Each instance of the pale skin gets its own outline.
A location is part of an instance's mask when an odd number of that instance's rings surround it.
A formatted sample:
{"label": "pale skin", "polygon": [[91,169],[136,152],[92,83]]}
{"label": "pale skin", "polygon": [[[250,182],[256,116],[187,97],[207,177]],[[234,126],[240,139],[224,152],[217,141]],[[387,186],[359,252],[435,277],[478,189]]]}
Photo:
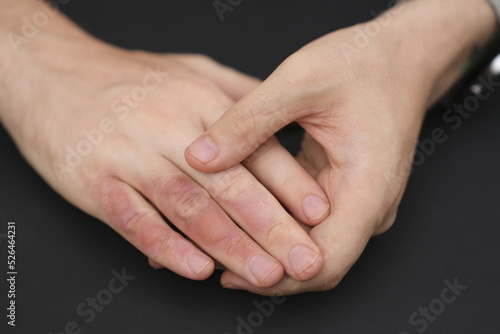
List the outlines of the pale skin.
{"label": "pale skin", "polygon": [[[200,280],[212,275],[216,261],[261,289],[272,286],[280,281],[285,273],[301,281],[309,280],[319,272],[322,266],[322,256],[318,247],[295,219],[314,227],[328,215],[329,203],[323,189],[274,138],[267,142],[270,148],[265,164],[259,156],[220,173],[206,174],[191,168],[184,159],[184,149],[236,101],[259,85],[259,80],[223,66],[203,55],[158,54],[120,49],[97,40],[83,32],[60,13],[50,18],[48,24],[23,43],[13,43],[12,34],[22,36],[23,17],[31,18],[43,9],[33,0],[0,0],[0,119],[26,159],[50,185],[72,204],[109,225],[148,257],[152,267],[165,267],[189,279]],[[281,168],[270,171],[266,164],[277,160],[282,164]],[[177,232],[166,222],[163,215],[185,235]]]}
{"label": "pale skin", "polygon": [[[11,31],[20,34],[21,18],[39,10],[31,0],[0,0],[0,119],[27,160],[54,189],[76,206],[109,225],[146,255],[154,267],[165,267],[189,279],[205,279],[213,272],[215,260],[227,268],[221,279],[222,286],[265,294],[287,294],[330,289],[335,287],[359,256],[372,235],[382,233],[392,225],[407,180],[408,168],[425,111],[461,75],[461,68],[474,45],[484,45],[495,29],[495,16],[485,0],[421,0],[406,4],[365,48],[347,57],[340,47],[342,43],[352,43],[356,28],[338,31],[312,42],[285,61],[264,83],[220,65],[205,57],[189,55],[162,55],[118,49],[94,39],[58,15],[16,54],[4,37]],[[63,173],[53,162],[65,163],[67,145],[74,148],[85,137],[81,132],[99,128],[104,118],[111,118],[113,127],[92,150],[78,165]],[[307,132],[302,151],[296,161],[270,137],[277,129],[296,119]],[[207,129],[205,135],[218,149],[211,160],[210,147],[186,147]],[[147,97],[139,103],[129,98],[137,85],[147,87]],[[124,99],[129,113],[113,113],[112,102]],[[145,79],[147,68],[157,69],[161,80]],[[167,217],[186,237],[174,231],[160,215]],[[313,228],[300,228],[294,218]],[[279,202],[291,211],[288,215]]]}
{"label": "pale skin", "polygon": [[[462,74],[463,67],[475,46],[484,46],[496,30],[496,18],[490,5],[484,0],[420,0],[403,4],[373,21],[329,34],[307,45],[287,59],[267,80],[233,106],[203,135],[186,150],[186,159],[191,166],[203,172],[218,172],[232,166],[251,154],[255,157],[265,150],[262,145],[272,132],[295,120],[305,129],[306,133],[298,160],[326,191],[331,205],[330,214],[325,220],[310,230],[309,235],[319,246],[324,257],[324,267],[316,277],[306,282],[301,282],[287,276],[275,286],[263,289],[255,286],[228,268],[220,279],[226,288],[241,289],[264,295],[288,294],[331,289],[337,285],[358,258],[372,236],[386,231],[394,222],[399,204],[406,185],[415,148],[425,112]],[[350,53],[344,48],[348,44],[354,45],[357,31],[367,29],[375,23],[383,26],[364,48]]]}

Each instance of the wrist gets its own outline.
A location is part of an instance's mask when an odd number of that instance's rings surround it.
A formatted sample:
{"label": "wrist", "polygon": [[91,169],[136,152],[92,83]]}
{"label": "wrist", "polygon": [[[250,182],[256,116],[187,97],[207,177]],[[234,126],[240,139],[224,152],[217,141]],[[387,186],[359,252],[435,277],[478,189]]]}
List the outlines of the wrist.
{"label": "wrist", "polygon": [[55,7],[43,0],[0,0],[0,38],[0,74],[8,73],[15,70],[24,65],[25,60],[36,55],[41,52],[50,52],[57,53],[59,49],[52,49],[58,41],[67,42],[85,39],[91,40],[92,38],[69,20]]}
{"label": "wrist", "polygon": [[389,41],[384,43],[389,46],[389,51],[395,57],[395,66],[406,75],[421,89],[426,91],[426,108],[430,107],[463,75],[466,65],[474,53],[482,49],[490,40],[497,28],[497,18],[490,4],[485,0],[421,0],[405,3],[384,14],[378,20],[387,19],[386,15],[392,15],[392,23],[383,34]]}
{"label": "wrist", "polygon": [[83,59],[85,54],[97,48],[89,47],[89,43],[100,44],[66,18],[56,9],[41,1],[27,0],[21,0],[17,3],[10,5],[11,0],[0,0],[0,4],[7,3],[0,16],[0,120],[10,132],[19,126],[20,120],[30,111],[17,109],[16,99],[22,96],[28,98],[27,91],[32,88],[32,83],[41,80],[44,76],[47,83],[51,80],[44,75],[49,69],[54,68],[65,71],[75,68]]}
{"label": "wrist", "polygon": [[21,0],[17,1],[13,0],[0,0],[0,7],[2,8],[0,12],[0,81],[4,76],[4,75],[13,65],[15,58],[15,53],[10,42],[19,20],[22,18],[23,14],[27,12],[32,5],[32,0]]}

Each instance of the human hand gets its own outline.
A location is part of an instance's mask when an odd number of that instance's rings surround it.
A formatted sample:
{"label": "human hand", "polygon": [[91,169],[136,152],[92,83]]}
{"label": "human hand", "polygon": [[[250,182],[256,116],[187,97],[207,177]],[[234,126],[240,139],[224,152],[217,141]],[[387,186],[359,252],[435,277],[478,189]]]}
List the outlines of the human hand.
{"label": "human hand", "polygon": [[[53,19],[50,26],[33,39],[2,73],[0,85],[0,109],[2,121],[25,157],[50,185],[71,203],[108,224],[147,256],[155,266],[159,264],[189,279],[205,279],[213,272],[214,262],[207,254],[255,286],[269,287],[281,280],[284,272],[298,280],[309,280],[321,269],[322,257],[318,248],[307,234],[283,208],[274,195],[304,222],[315,225],[328,213],[328,202],[322,189],[273,138],[267,142],[267,153],[220,173],[206,174],[198,172],[188,166],[184,158],[184,149],[238,99],[257,86],[259,81],[218,64],[206,57],[193,55],[165,55],[122,50],[94,40],[59,16]],[[162,215],[169,219],[186,237],[177,232],[165,222]],[[309,196],[317,196],[321,205],[306,202]],[[270,164],[282,168],[270,170]]]}
{"label": "human hand", "polygon": [[[495,17],[485,1],[477,1],[470,7],[471,1],[440,1],[430,0],[411,2],[397,9],[397,15],[391,11],[373,21],[330,34],[309,44],[290,57],[260,86],[230,109],[201,137],[186,149],[186,159],[192,167],[205,172],[216,172],[234,165],[254,152],[267,138],[284,125],[296,120],[307,132],[298,159],[325,190],[331,203],[331,215],[310,230],[310,236],[319,246],[324,256],[324,267],[318,276],[306,282],[299,282],[287,276],[278,285],[265,289],[257,288],[236,273],[227,270],[220,279],[226,288],[243,289],[262,294],[287,294],[330,289],[336,286],[361,254],[371,236],[384,232],[393,224],[411,167],[414,152],[425,110],[443,94],[460,74],[461,67],[469,55],[462,50],[484,44],[494,30]],[[361,31],[368,31],[373,24],[384,30],[372,38],[364,49],[348,49]],[[442,31],[457,38],[456,44],[444,43],[441,37],[436,37],[435,31]],[[207,142],[211,142],[214,149],[211,156],[208,152]],[[419,22],[424,16],[427,20],[424,25]],[[462,24],[456,25],[458,16]]]}

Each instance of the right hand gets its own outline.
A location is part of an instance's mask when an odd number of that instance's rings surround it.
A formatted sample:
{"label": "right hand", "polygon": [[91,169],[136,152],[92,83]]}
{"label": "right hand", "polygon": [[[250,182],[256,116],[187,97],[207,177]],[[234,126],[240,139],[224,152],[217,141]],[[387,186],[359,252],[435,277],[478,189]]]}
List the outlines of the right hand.
{"label": "right hand", "polygon": [[[495,19],[490,7],[483,0],[427,0],[410,2],[385,14],[376,20],[330,33],[306,45],[288,58],[256,89],[239,101],[187,149],[186,158],[191,166],[203,172],[221,172],[261,150],[260,145],[282,127],[294,121],[303,127],[306,133],[298,159],[325,190],[331,204],[331,213],[323,222],[312,228],[309,234],[320,248],[324,257],[324,265],[320,273],[307,282],[299,282],[288,276],[272,288],[260,289],[228,269],[222,276],[222,283],[226,288],[241,289],[265,295],[288,294],[331,289],[337,285],[361,254],[371,236],[382,233],[392,226],[408,179],[421,125],[427,108],[444,93],[460,74],[468,54],[461,51],[476,45],[484,45],[494,31]],[[350,44],[357,40],[360,31],[370,31],[374,27],[383,27],[381,20],[392,23],[359,50]],[[442,43],[442,37],[435,34],[443,26],[451,27],[445,33],[458,38],[452,46]],[[432,52],[420,45],[430,45]],[[350,55],[344,50],[354,50]],[[426,24],[420,24],[424,16]]]}

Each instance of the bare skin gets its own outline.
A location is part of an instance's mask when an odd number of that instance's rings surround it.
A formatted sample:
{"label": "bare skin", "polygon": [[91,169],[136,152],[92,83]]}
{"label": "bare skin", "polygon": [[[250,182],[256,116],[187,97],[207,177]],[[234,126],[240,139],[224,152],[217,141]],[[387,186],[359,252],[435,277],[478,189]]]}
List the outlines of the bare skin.
{"label": "bare skin", "polygon": [[[425,111],[441,96],[462,73],[462,68],[474,46],[484,46],[496,29],[496,18],[489,4],[484,0],[419,0],[402,4],[373,21],[329,34],[307,45],[287,59],[269,78],[225,113],[210,129],[186,150],[186,159],[192,167],[205,172],[218,172],[237,164],[251,154],[258,155],[263,143],[279,128],[295,120],[307,131],[298,160],[326,191],[331,204],[331,214],[321,223],[311,229],[309,235],[319,246],[324,256],[324,266],[318,276],[304,283],[287,276],[278,285],[263,289],[255,286],[233,271],[227,270],[221,279],[224,286],[233,289],[242,289],[265,295],[288,294],[331,289],[336,286],[359,257],[371,237],[387,230],[394,222],[398,206],[405,188]],[[371,31],[369,42],[358,48],[355,43],[359,31]]]}
{"label": "bare skin", "polygon": [[[207,174],[197,171],[188,165],[184,157],[184,149],[238,100],[259,85],[260,81],[223,66],[206,57],[198,55],[157,54],[119,49],[92,38],[58,13],[36,35],[17,45],[12,34],[22,35],[23,17],[33,18],[42,8],[32,0],[0,0],[0,119],[26,159],[49,184],[72,204],[109,225],[147,256],[154,267],[165,267],[187,278],[198,280],[207,278],[213,273],[215,260],[255,286],[266,288],[278,283],[285,274],[301,281],[309,280],[322,269],[322,256],[317,245],[283,207],[282,202],[301,222],[315,226],[329,214],[329,203],[325,192],[317,183],[273,137],[267,142],[268,152],[222,172]],[[165,221],[164,216],[184,234],[178,233]],[[269,170],[269,163],[277,165],[277,158],[282,168]]]}

